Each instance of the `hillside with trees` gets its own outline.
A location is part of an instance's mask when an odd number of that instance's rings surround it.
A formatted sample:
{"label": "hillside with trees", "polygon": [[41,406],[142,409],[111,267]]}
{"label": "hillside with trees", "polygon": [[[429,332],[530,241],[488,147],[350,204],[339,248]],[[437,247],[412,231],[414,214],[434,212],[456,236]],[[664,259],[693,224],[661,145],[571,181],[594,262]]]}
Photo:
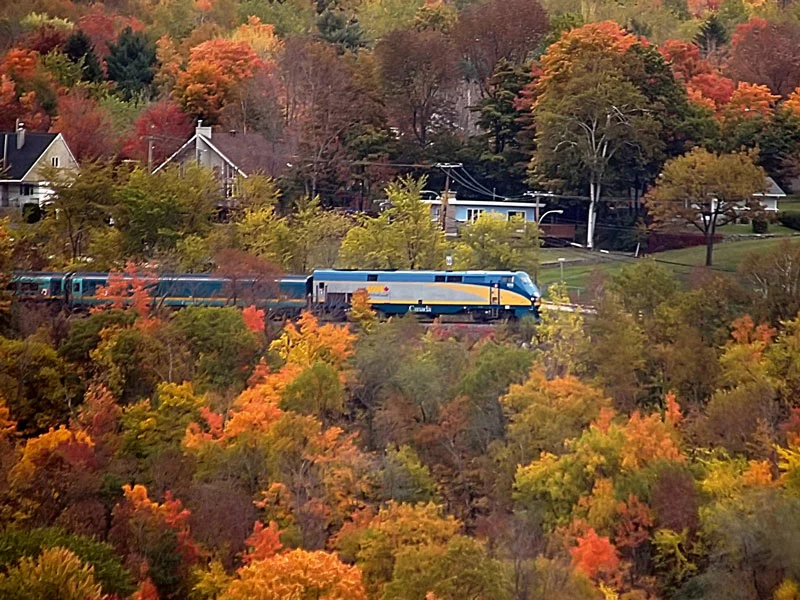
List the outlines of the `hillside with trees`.
{"label": "hillside with trees", "polygon": [[[81,167],[67,170],[51,159],[41,174],[52,192],[33,215],[2,205],[0,256],[0,600],[799,600],[800,577],[800,242],[785,240],[720,253],[718,230],[749,208],[756,219],[767,175],[790,191],[800,163],[800,10],[788,0],[25,0],[0,3],[0,133],[7,134],[0,185],[22,134],[61,133]],[[344,323],[331,323],[309,312],[287,321],[240,297],[227,305],[170,308],[152,296],[152,278],[165,273],[209,274],[270,284],[281,275],[323,268],[524,270],[535,276],[543,257],[539,227],[484,214],[447,237],[423,197],[446,186],[464,196],[520,198],[531,188],[564,196],[547,207],[581,207],[580,233],[591,247],[634,248],[645,230],[696,230],[706,248],[680,279],[659,259],[611,258],[614,268],[585,275],[592,308],[574,307],[563,282],[550,288],[540,322],[515,321],[492,327],[454,327],[405,317],[381,318],[358,293]],[[281,158],[273,177],[259,171],[222,186],[219,172],[195,163],[164,164],[200,127],[224,136],[231,147],[257,139]],[[48,296],[23,300],[7,292],[14,271],[111,272],[92,310],[71,312]]]}

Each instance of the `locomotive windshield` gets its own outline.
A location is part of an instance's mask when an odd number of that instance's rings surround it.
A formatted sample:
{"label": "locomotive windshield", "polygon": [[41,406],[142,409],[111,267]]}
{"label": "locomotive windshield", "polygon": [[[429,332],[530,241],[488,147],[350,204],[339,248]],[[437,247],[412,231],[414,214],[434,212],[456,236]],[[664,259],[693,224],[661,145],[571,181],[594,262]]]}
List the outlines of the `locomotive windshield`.
{"label": "locomotive windshield", "polygon": [[532,281],[527,273],[521,272],[515,273],[515,279],[526,293],[532,297],[539,297],[539,291]]}

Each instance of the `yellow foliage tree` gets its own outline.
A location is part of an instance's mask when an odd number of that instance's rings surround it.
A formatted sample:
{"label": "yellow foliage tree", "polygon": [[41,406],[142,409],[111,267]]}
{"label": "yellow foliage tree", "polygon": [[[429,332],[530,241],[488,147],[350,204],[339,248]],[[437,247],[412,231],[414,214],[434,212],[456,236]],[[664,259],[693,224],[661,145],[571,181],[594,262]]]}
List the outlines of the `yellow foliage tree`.
{"label": "yellow foliage tree", "polygon": [[94,576],[94,567],[83,564],[76,554],[65,548],[55,547],[44,550],[37,558],[26,557],[21,560],[18,565],[9,569],[7,573],[0,575],[0,597],[21,600],[40,600],[47,599],[70,600],[98,600],[102,597],[101,585],[96,582]]}
{"label": "yellow foliage tree", "polygon": [[289,599],[304,600],[367,600],[359,568],[342,563],[335,555],[323,551],[310,552],[299,549],[254,562],[239,570],[238,578],[230,584],[222,597],[226,600],[285,600]]}

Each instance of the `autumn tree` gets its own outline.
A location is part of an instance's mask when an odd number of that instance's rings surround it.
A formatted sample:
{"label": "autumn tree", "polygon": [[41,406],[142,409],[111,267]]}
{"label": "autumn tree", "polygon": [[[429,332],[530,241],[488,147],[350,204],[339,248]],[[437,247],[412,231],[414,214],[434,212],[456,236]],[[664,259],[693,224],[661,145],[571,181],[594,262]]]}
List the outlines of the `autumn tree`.
{"label": "autumn tree", "polygon": [[377,45],[376,51],[388,100],[387,107],[395,123],[405,135],[412,136],[417,144],[424,148],[431,142],[432,135],[449,127],[454,99],[453,90],[457,77],[457,64],[453,48],[448,38],[438,31],[411,31],[397,30],[388,35]]}
{"label": "autumn tree", "polygon": [[456,267],[460,269],[501,270],[519,270],[534,274],[538,271],[539,230],[534,224],[520,220],[506,219],[504,215],[488,213],[484,213],[475,221],[464,226],[460,232],[459,241],[455,248],[455,257]]}
{"label": "autumn tree", "polygon": [[364,575],[365,585],[369,593],[380,595],[386,583],[392,580],[396,562],[403,551],[428,545],[443,546],[458,533],[460,525],[454,518],[442,516],[441,508],[431,503],[412,505],[390,502],[388,506],[380,511],[367,529],[362,539],[358,555],[357,565]]}
{"label": "autumn tree", "polygon": [[757,313],[775,323],[783,319],[793,318],[800,309],[800,272],[794,260],[800,250],[797,244],[785,239],[773,248],[763,252],[747,254],[741,264],[739,269],[751,286],[757,299]]}
{"label": "autumn tree", "polygon": [[76,89],[60,97],[58,103],[58,115],[53,123],[52,130],[63,134],[71,150],[79,162],[84,163],[88,161],[111,158],[117,150],[116,140],[110,115],[95,99],[80,90]]}
{"label": "autumn tree", "polygon": [[737,80],[755,84],[766,85],[774,93],[786,98],[800,82],[800,27],[791,21],[771,22],[761,18],[752,18],[746,23],[738,26],[732,37],[731,56],[728,65],[728,72]]}
{"label": "autumn tree", "polygon": [[377,217],[364,217],[360,225],[350,230],[342,243],[341,258],[343,264],[352,268],[399,268],[414,269],[439,267],[444,261],[444,234],[431,219],[429,206],[421,201],[420,193],[424,186],[424,180],[403,179],[390,184],[386,189],[391,206]]}
{"label": "autumn tree", "polygon": [[369,58],[359,57],[357,63],[338,55],[334,48],[319,41],[297,38],[288,42],[278,64],[281,86],[280,97],[286,126],[299,133],[299,160],[291,166],[301,181],[305,195],[312,199],[323,190],[330,196],[345,185],[341,173],[351,169],[350,162],[358,157],[359,145],[370,151],[373,141],[385,127],[384,107],[376,101],[380,96],[374,75],[375,67]]}
{"label": "autumn tree", "polygon": [[406,548],[396,558],[392,581],[385,586],[383,597],[387,600],[412,600],[420,597],[427,592],[442,600],[455,600],[466,597],[474,597],[486,600],[507,600],[511,598],[509,572],[503,563],[488,556],[485,549],[478,541],[466,536],[453,536],[444,547],[429,545]]}
{"label": "autumn tree", "polygon": [[165,168],[152,175],[142,168],[135,168],[116,190],[117,202],[114,218],[122,234],[121,238],[123,255],[130,257],[148,257],[174,249],[178,240],[189,235],[204,235],[210,231],[219,193],[218,183],[210,170],[198,165],[191,165],[181,171],[176,167]]}
{"label": "autumn tree", "polygon": [[114,183],[115,170],[112,164],[99,162],[88,162],[83,164],[80,170],[53,169],[46,174],[53,190],[51,204],[54,210],[42,221],[42,226],[58,234],[66,245],[62,250],[70,261],[76,261],[83,255],[93,231],[103,228],[107,219],[113,214],[115,196]]}
{"label": "autumn tree", "polygon": [[746,154],[731,154],[715,155],[700,147],[683,156],[673,159],[666,164],[662,175],[645,201],[656,226],[670,226],[674,224],[694,227],[704,234],[706,245],[706,265],[711,267],[713,259],[713,247],[717,228],[736,219],[737,210],[753,205],[753,194],[762,192],[765,185],[765,172]]}
{"label": "autumn tree", "polygon": [[122,485],[123,496],[114,508],[108,539],[127,560],[127,564],[145,575],[161,597],[179,597],[188,593],[190,569],[196,560],[198,550],[192,538],[189,523],[191,512],[183,507],[182,502],[166,492],[163,504],[151,499],[145,485]]}
{"label": "autumn tree", "polygon": [[535,104],[537,152],[532,163],[533,170],[545,178],[570,179],[570,171],[586,172],[581,183],[588,185],[590,202],[587,231],[587,247],[594,248],[594,234],[597,211],[603,188],[613,173],[612,162],[630,146],[637,148],[640,155],[648,156],[658,148],[657,134],[661,128],[659,122],[653,117],[647,97],[632,81],[623,67],[622,57],[637,43],[635,38],[619,29],[616,24],[606,22],[586,26],[567,33],[555,44],[549,48],[542,60],[544,75],[535,83],[538,94]]}
{"label": "autumn tree", "polygon": [[357,567],[344,564],[333,554],[321,551],[309,552],[298,549],[253,562],[239,570],[237,578],[225,589],[225,597],[234,600],[247,600],[255,598],[262,600],[282,600],[293,595],[299,598],[315,598],[321,600],[366,600],[367,596],[361,581],[361,573]]}
{"label": "autumn tree", "polygon": [[147,164],[152,169],[159,165],[184,143],[190,137],[192,130],[192,125],[187,114],[182,111],[178,105],[167,99],[163,99],[146,107],[134,122],[133,130],[127,140],[123,141],[122,154]]}
{"label": "autumn tree", "polygon": [[472,4],[464,10],[454,31],[456,43],[467,64],[466,69],[469,77],[478,83],[482,91],[486,94],[488,82],[499,62],[505,60],[514,65],[521,65],[536,51],[543,37],[548,30],[548,22],[546,12],[538,1],[514,0],[506,1],[494,0]]}
{"label": "autumn tree", "polygon": [[176,99],[188,113],[198,116],[212,124],[217,121],[224,106],[233,100],[235,88],[250,78],[261,61],[246,41],[238,42],[218,38],[201,43],[191,49],[186,69],[179,74],[173,94]]}
{"label": "autumn tree", "polygon": [[17,506],[18,518],[26,520],[33,526],[50,526],[57,524],[75,531],[97,534],[98,531],[90,522],[103,512],[103,506],[94,495],[98,492],[100,483],[97,461],[93,450],[94,444],[86,433],[69,431],[64,426],[28,440],[20,460],[9,473],[11,499]]}
{"label": "autumn tree", "polygon": [[37,558],[24,558],[16,565],[0,576],[0,594],[22,600],[31,600],[52,597],[57,597],[64,600],[99,600],[103,597],[101,587],[95,580],[93,567],[84,564],[73,552],[64,548],[45,549]]}

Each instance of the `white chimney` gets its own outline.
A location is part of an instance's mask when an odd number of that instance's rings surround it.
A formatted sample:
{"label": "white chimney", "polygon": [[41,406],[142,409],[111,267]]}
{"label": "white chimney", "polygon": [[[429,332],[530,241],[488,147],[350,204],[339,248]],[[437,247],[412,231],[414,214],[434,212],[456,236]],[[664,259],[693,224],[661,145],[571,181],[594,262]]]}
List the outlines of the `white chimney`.
{"label": "white chimney", "polygon": [[202,119],[199,119],[196,128],[196,136],[202,136],[210,140],[212,136],[212,129],[210,126],[204,127],[202,125],[203,122]]}
{"label": "white chimney", "polygon": [[17,150],[21,150],[23,148],[25,141],[25,130],[24,123],[17,119],[16,128],[16,146]]}

